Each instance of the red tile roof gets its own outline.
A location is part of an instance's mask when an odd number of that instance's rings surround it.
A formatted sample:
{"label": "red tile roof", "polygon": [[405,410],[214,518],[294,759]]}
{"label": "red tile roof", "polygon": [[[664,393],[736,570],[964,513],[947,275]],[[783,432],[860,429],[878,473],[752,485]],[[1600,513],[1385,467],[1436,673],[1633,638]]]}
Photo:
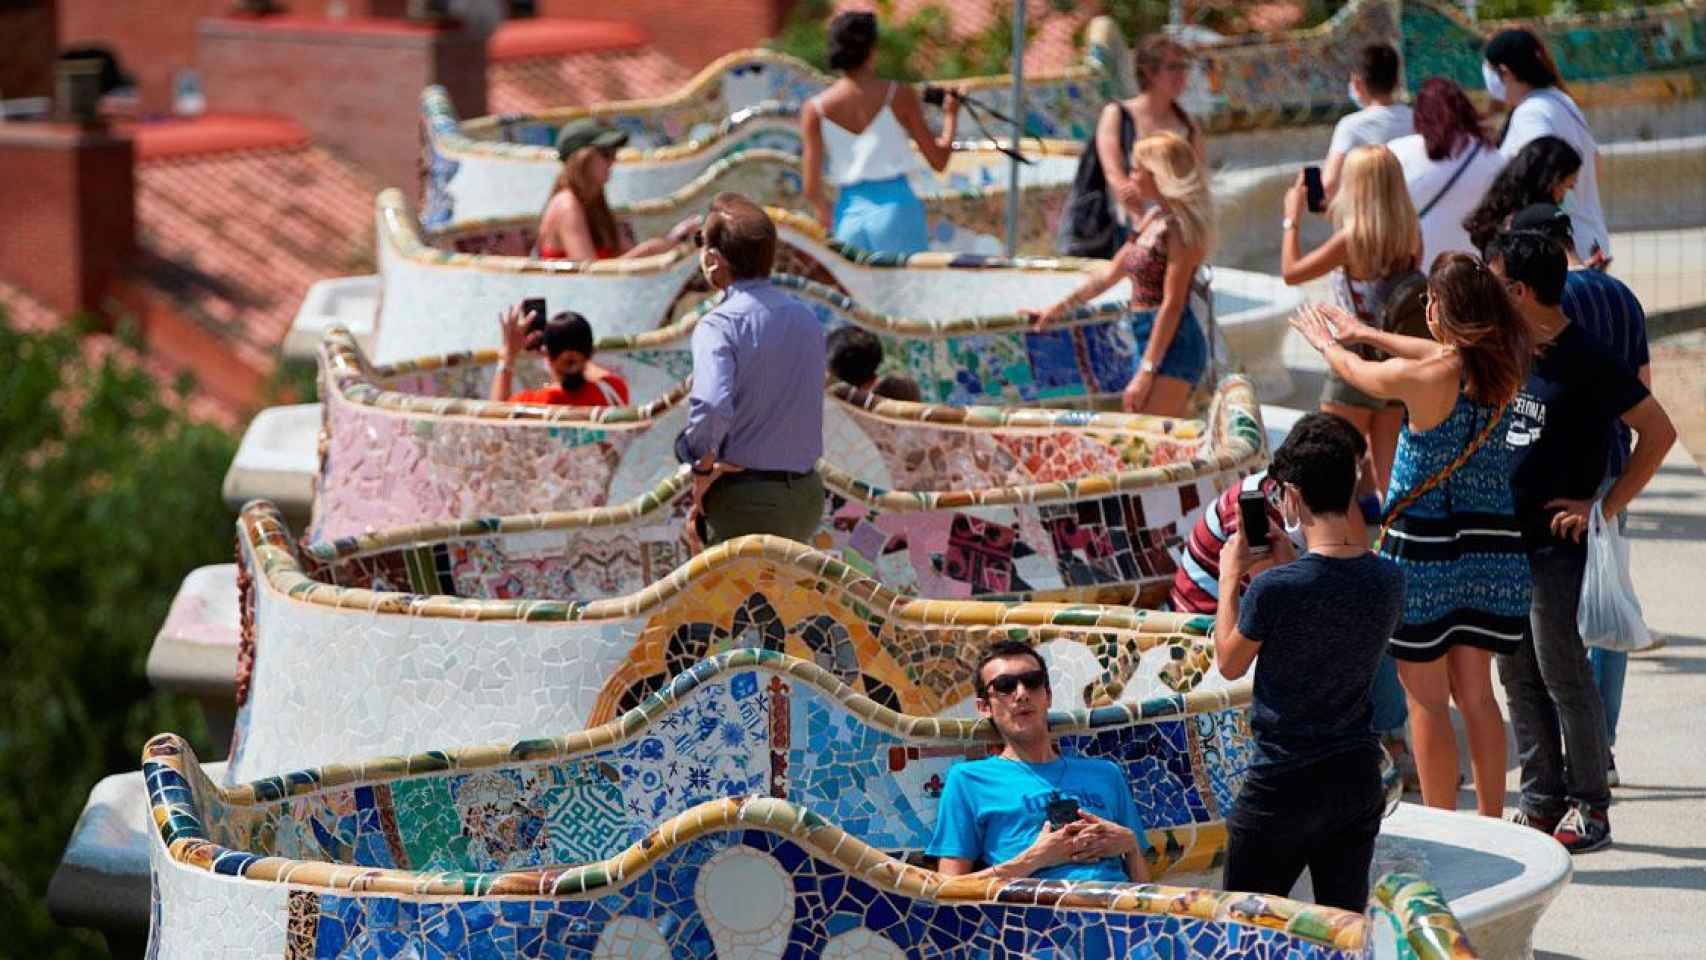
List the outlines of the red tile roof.
{"label": "red tile roof", "polygon": [[117,128],[133,136],[136,158],[139,163],[204,154],[228,153],[234,151],[306,146],[312,137],[304,126],[286,117],[254,115],[208,114],[201,116],[144,123],[119,123]]}
{"label": "red tile roof", "polygon": [[593,104],[604,101],[652,98],[672,92],[687,82],[693,74],[653,47],[611,49],[598,52],[540,56],[489,62],[487,70],[489,113],[533,112],[556,107]]}
{"label": "red tile roof", "polygon": [[487,42],[488,62],[498,62],[537,57],[636,49],[646,46],[651,40],[648,32],[633,22],[620,20],[572,19],[542,17],[508,20],[500,23]]}
{"label": "red tile roof", "polygon": [[273,369],[280,345],[309,286],[318,279],[373,270],[371,204],[379,184],[321,147],[301,146],[291,148],[177,156],[138,164],[136,204],[141,256],[138,271],[148,288],[164,296],[183,317],[223,343],[237,361],[262,377]]}

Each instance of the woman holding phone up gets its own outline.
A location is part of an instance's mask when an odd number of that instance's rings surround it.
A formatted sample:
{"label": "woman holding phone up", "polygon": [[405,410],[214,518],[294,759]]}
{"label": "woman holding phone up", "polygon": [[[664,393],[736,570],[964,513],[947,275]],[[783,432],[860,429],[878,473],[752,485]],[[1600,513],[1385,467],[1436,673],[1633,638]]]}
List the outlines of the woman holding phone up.
{"label": "woman holding phone up", "polygon": [[[1385,145],[1368,145],[1352,149],[1345,160],[1338,191],[1329,209],[1335,231],[1325,243],[1305,255],[1298,236],[1308,194],[1315,192],[1306,171],[1285,196],[1281,275],[1288,286],[1297,286],[1330,273],[1336,305],[1377,327],[1388,296],[1396,291],[1398,281],[1419,270],[1423,235],[1399,162]],[[1384,493],[1389,481],[1403,410],[1402,405],[1370,396],[1346,382],[1336,371],[1330,371],[1320,397],[1320,410],[1346,418],[1366,436],[1375,470],[1376,488]]]}
{"label": "woman holding phone up", "polygon": [[[1513,421],[1511,403],[1525,382],[1535,334],[1514,308],[1502,282],[1475,257],[1452,252],[1439,257],[1427,279],[1426,322],[1433,340],[1378,331],[1342,308],[1310,306],[1292,318],[1293,325],[1346,383],[1374,398],[1401,402],[1403,418],[1378,550],[1398,564],[1405,577],[1403,619],[1389,646],[1405,691],[1424,803],[1452,810],[1456,808],[1458,757],[1449,708],[1454,700],[1465,721],[1479,814],[1496,817],[1503,812],[1506,734],[1491,683],[1491,656],[1515,651],[1528,624],[1531,579],[1511,490],[1512,456],[1502,437]],[[1358,344],[1378,348],[1388,359],[1370,360],[1349,348]]]}

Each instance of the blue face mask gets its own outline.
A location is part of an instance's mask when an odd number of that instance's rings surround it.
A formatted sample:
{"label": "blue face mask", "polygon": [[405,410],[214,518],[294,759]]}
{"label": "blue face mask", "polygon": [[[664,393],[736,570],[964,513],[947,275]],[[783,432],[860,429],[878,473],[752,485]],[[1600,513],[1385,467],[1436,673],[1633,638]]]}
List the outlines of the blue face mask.
{"label": "blue face mask", "polygon": [[1482,64],[1483,77],[1488,94],[1493,99],[1502,103],[1506,101],[1507,93],[1503,79],[1494,66],[1484,60]]}

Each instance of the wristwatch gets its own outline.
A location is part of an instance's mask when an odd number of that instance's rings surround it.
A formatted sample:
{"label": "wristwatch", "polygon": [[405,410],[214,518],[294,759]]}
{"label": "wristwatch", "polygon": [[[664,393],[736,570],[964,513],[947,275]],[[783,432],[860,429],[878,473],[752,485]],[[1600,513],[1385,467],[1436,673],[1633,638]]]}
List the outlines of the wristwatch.
{"label": "wristwatch", "polygon": [[1140,362],[1139,369],[1140,373],[1148,373],[1153,374],[1157,372],[1158,368],[1157,364],[1153,361],[1147,358],[1143,358]]}
{"label": "wristwatch", "polygon": [[1282,219],[1282,231],[1288,232],[1297,227],[1299,222],[1288,216],[1283,218]]}

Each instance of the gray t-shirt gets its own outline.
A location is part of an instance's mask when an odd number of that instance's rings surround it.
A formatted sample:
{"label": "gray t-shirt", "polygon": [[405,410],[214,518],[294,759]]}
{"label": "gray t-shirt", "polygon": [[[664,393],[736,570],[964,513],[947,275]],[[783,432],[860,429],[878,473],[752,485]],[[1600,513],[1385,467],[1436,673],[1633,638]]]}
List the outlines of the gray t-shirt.
{"label": "gray t-shirt", "polygon": [[1262,644],[1256,660],[1251,725],[1257,743],[1250,769],[1271,773],[1295,768],[1358,746],[1374,743],[1372,685],[1379,660],[1400,622],[1403,608],[1403,572],[1389,559],[1373,553],[1340,559],[1309,553],[1288,564],[1267,570],[1253,579],[1242,600],[1238,629],[1247,639]]}

